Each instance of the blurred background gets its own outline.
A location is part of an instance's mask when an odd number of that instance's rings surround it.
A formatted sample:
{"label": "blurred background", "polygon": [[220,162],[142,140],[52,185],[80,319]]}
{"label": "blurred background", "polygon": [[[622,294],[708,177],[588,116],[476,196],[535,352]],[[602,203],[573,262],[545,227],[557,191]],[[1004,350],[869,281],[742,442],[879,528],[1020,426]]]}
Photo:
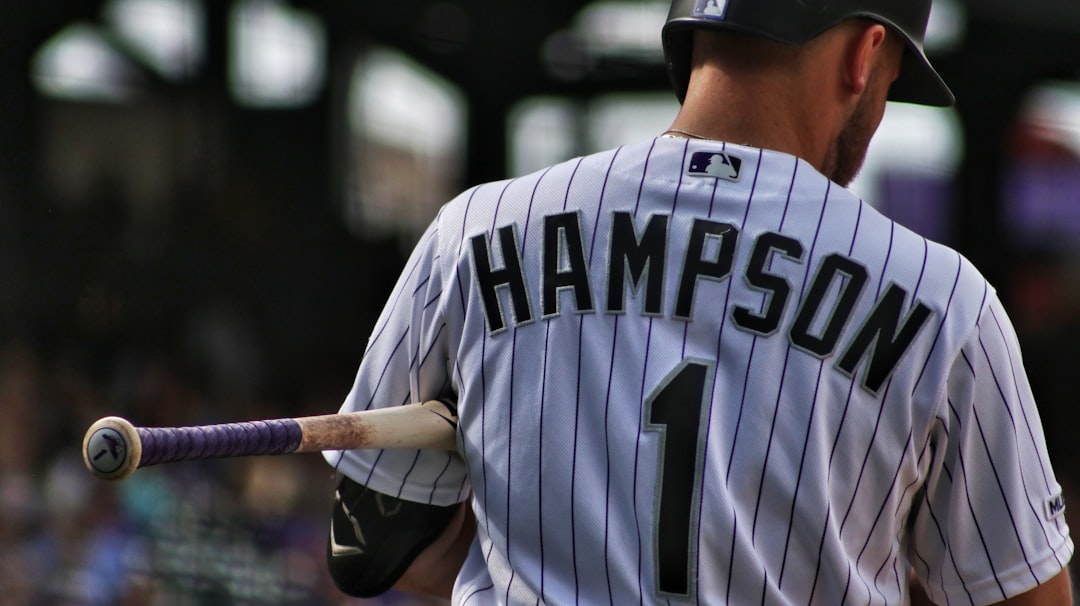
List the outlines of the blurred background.
{"label": "blurred background", "polygon": [[[92,480],[83,469],[79,449],[85,427],[101,415],[120,414],[146,425],[181,425],[334,412],[348,389],[374,320],[415,239],[441,205],[470,184],[526,173],[558,160],[654,136],[666,128],[678,109],[664,73],[658,33],[669,7],[665,1],[325,0],[71,0],[31,3],[5,0],[0,11],[0,603],[18,605],[353,604],[331,586],[322,557],[334,479],[319,456],[242,459],[145,469],[119,485]],[[1080,8],[1074,0],[936,0],[928,51],[960,101],[950,110],[892,104],[855,188],[896,220],[971,257],[999,289],[1016,324],[1061,480],[1072,493],[1080,468],[1073,408],[1080,360]],[[371,604],[418,604],[393,593]]]}

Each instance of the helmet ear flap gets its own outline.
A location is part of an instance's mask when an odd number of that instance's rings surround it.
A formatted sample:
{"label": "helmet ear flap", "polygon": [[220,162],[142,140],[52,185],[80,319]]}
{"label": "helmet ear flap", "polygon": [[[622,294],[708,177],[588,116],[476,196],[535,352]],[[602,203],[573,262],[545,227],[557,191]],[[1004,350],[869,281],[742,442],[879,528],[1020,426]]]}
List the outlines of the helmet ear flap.
{"label": "helmet ear flap", "polygon": [[693,29],[677,27],[675,28],[665,28],[663,35],[663,41],[669,78],[680,103],[684,101],[688,90],[693,58]]}

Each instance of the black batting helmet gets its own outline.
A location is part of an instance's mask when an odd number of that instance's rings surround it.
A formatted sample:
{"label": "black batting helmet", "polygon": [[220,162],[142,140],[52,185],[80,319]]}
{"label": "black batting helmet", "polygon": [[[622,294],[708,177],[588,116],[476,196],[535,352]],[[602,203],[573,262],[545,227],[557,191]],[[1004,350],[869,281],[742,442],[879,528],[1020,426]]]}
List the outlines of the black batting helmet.
{"label": "black batting helmet", "polygon": [[695,29],[726,30],[761,36],[789,45],[799,45],[809,41],[845,20],[852,18],[865,18],[887,25],[904,39],[906,48],[899,78],[890,89],[889,100],[936,106],[950,106],[956,101],[951,91],[929,62],[923,47],[932,0],[673,0],[668,19],[663,29],[662,38],[668,70],[680,102],[685,99],[691,70],[692,33]]}

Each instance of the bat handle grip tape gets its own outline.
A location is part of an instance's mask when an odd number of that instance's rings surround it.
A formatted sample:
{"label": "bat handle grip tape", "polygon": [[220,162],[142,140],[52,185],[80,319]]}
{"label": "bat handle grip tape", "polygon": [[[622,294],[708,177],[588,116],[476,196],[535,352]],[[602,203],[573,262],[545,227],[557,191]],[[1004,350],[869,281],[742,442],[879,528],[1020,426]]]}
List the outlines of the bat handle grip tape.
{"label": "bat handle grip tape", "polygon": [[300,424],[294,419],[280,419],[185,427],[136,427],[121,417],[106,417],[95,423],[88,431],[84,442],[83,453],[88,468],[97,476],[104,479],[122,479],[138,468],[157,464],[223,457],[285,454],[295,451],[301,443],[303,434]]}
{"label": "bat handle grip tape", "polygon": [[268,420],[188,427],[137,428],[142,448],[139,467],[164,463],[223,457],[272,455],[283,454],[295,451],[302,441],[302,431],[298,422],[293,419]]}

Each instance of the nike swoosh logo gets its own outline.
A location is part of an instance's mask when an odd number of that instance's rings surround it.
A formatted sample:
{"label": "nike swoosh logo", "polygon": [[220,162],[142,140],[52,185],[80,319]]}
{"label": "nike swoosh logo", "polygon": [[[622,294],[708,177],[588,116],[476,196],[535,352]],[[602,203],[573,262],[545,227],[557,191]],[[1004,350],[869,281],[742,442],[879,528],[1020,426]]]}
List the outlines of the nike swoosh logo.
{"label": "nike swoosh logo", "polygon": [[359,555],[365,553],[360,545],[366,545],[366,541],[357,521],[350,511],[341,500],[340,493],[336,493],[335,497],[341,504],[342,510],[351,524],[354,532],[354,537],[358,544],[356,545],[348,545],[340,544],[336,539],[335,525],[332,520],[330,526],[330,542],[331,554],[334,556],[340,556]]}
{"label": "nike swoosh logo", "polygon": [[360,555],[365,552],[357,546],[343,545],[337,542],[335,534],[334,524],[331,524],[330,531],[330,541],[331,555],[340,557],[343,556]]}

